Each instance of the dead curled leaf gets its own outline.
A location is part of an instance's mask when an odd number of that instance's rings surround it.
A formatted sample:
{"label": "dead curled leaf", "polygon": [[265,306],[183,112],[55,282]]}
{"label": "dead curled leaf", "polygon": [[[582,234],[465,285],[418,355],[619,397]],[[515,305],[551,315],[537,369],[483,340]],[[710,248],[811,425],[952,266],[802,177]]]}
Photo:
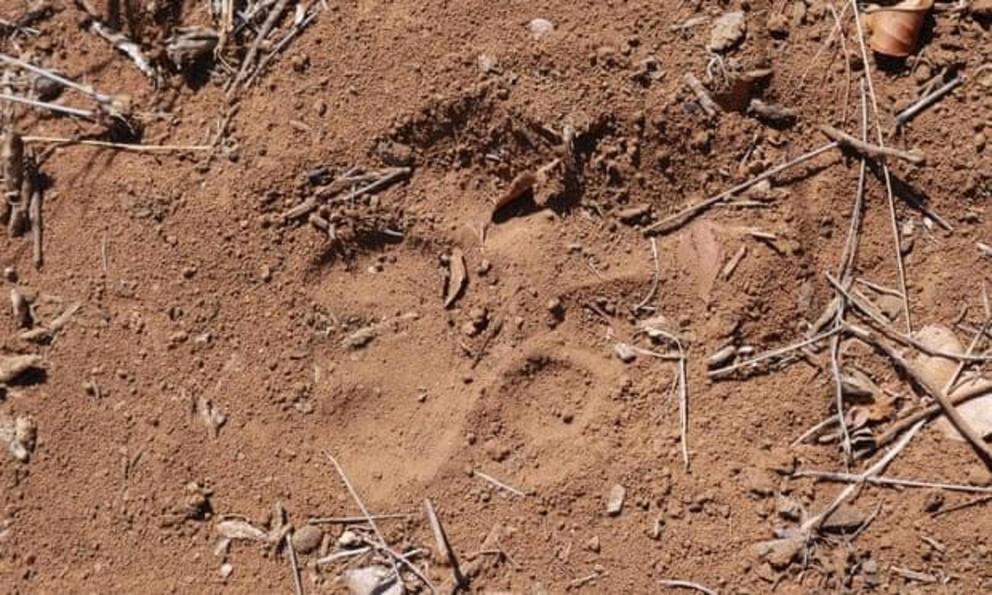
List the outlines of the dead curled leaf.
{"label": "dead curled leaf", "polygon": [[866,22],[871,31],[869,43],[873,51],[887,56],[899,58],[907,57],[915,47],[926,16],[933,6],[933,0],[904,0],[897,4],[885,7],[877,7],[867,15]]}
{"label": "dead curled leaf", "polygon": [[460,249],[456,248],[452,251],[449,261],[449,272],[444,302],[444,307],[448,308],[456,301],[461,294],[467,282],[467,274],[464,255]]}
{"label": "dead curled leaf", "polygon": [[[982,437],[992,434],[992,394],[973,399],[956,407],[962,418]],[[948,385],[956,370],[957,364],[949,359],[921,354],[913,361],[919,372],[931,385],[942,390]],[[952,330],[942,326],[930,325],[917,332],[916,337],[921,343],[933,349],[953,353],[964,353],[964,347]],[[945,417],[941,417],[934,425],[948,438],[960,441],[965,440]],[[953,396],[956,391],[952,391],[949,396]]]}
{"label": "dead curled leaf", "polygon": [[540,192],[551,180],[551,175],[561,163],[561,159],[555,159],[535,171],[526,171],[519,174],[512,181],[507,189],[495,203],[492,210],[492,216],[504,207],[514,202],[533,190],[535,195],[535,202],[542,205],[547,199],[546,193]]}

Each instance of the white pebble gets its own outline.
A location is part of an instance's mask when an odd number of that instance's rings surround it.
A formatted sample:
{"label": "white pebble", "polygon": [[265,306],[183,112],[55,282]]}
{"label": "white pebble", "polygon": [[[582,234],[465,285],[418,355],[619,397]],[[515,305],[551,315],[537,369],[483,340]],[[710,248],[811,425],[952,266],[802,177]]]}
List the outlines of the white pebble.
{"label": "white pebble", "polygon": [[551,34],[555,28],[554,24],[549,20],[542,18],[535,18],[529,22],[528,27],[534,39],[539,40]]}

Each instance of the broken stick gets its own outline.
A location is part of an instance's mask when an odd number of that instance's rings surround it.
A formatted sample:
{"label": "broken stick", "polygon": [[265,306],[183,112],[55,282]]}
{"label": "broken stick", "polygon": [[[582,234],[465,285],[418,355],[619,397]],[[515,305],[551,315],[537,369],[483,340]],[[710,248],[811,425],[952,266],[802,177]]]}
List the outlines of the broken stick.
{"label": "broken stick", "polygon": [[932,92],[922,97],[911,106],[896,115],[895,119],[896,127],[900,128],[913,118],[918,114],[935,103],[958,86],[965,81],[965,77],[960,75]]}
{"label": "broken stick", "polygon": [[210,151],[214,147],[210,145],[147,145],[113,142],[90,139],[79,139],[63,137],[31,136],[24,136],[23,142],[29,144],[48,144],[93,146],[135,152],[176,152],[199,151]]}
{"label": "broken stick", "polygon": [[425,513],[434,536],[439,553],[446,558],[450,565],[451,565],[456,588],[464,588],[467,584],[467,579],[461,571],[457,558],[449,542],[440,520],[436,513],[432,502],[429,498],[425,498],[424,503]]}
{"label": "broken stick", "polygon": [[712,206],[726,200],[760,182],[790,168],[810,160],[840,145],[838,141],[832,141],[783,164],[771,168],[751,179],[735,186],[723,192],[688,207],[668,217],[650,225],[643,230],[646,235],[668,233],[687,223]]}
{"label": "broken stick", "polygon": [[291,540],[292,532],[287,532],[284,538],[293,577],[294,593],[296,595],[304,595],[304,591],[300,574],[297,556]]}
{"label": "broken stick", "polygon": [[712,117],[717,115],[723,111],[696,76],[691,73],[686,73],[683,78],[685,82],[696,95],[700,105],[707,114]]}
{"label": "broken stick", "polygon": [[31,182],[24,187],[31,192],[23,198],[28,200],[28,216],[30,223],[32,235],[33,259],[33,264],[36,270],[40,270],[43,263],[43,231],[42,208],[42,193],[35,164],[31,163],[26,173]]}
{"label": "broken stick", "polygon": [[243,59],[241,66],[227,93],[228,98],[232,98],[249,75],[253,73],[258,53],[265,39],[272,31],[289,4],[289,0],[279,0],[276,4],[270,11]]}
{"label": "broken stick", "polygon": [[910,364],[899,352],[873,334],[867,329],[846,323],[845,328],[859,339],[883,352],[897,367],[905,372],[927,393],[939,403],[944,413],[955,428],[970,444],[987,467],[992,471],[992,451],[985,443],[982,436],[963,418],[954,405],[941,388],[933,385],[915,366]]}
{"label": "broken stick", "polygon": [[[875,442],[878,447],[888,444],[907,428],[922,420],[928,420],[941,414],[943,407],[939,404],[933,404],[905,417],[895,421],[890,428],[875,438]],[[954,407],[976,398],[992,394],[992,382],[983,382],[978,384],[959,386],[948,398],[948,402]]]}
{"label": "broken stick", "polygon": [[820,130],[829,138],[837,142],[843,147],[850,149],[866,157],[883,160],[889,157],[900,159],[918,165],[925,163],[925,156],[917,151],[906,151],[869,143],[861,140],[847,133],[828,125],[821,125]]}

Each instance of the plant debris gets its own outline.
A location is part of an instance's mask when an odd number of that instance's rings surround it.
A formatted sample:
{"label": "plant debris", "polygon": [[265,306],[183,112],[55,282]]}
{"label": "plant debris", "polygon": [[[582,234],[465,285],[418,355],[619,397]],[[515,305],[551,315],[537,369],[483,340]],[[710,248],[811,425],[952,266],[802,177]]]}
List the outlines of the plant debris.
{"label": "plant debris", "polygon": [[893,5],[875,8],[866,18],[866,22],[871,32],[869,42],[872,50],[884,55],[899,58],[907,57],[917,47],[917,41],[925,19],[934,4],[933,0],[903,0]]}

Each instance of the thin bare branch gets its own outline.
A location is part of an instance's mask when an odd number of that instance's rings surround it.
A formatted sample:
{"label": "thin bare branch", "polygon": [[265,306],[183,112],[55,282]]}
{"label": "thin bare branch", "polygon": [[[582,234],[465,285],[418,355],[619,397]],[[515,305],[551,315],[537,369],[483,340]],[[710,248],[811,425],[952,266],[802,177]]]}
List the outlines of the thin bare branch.
{"label": "thin bare branch", "polygon": [[726,200],[760,182],[786,170],[810,160],[839,146],[839,142],[833,141],[784,163],[773,167],[753,178],[735,186],[723,192],[688,207],[666,218],[652,224],[644,229],[644,234],[661,234],[668,233],[687,223],[700,214],[714,205]]}
{"label": "thin bare branch", "polygon": [[862,481],[873,484],[885,486],[893,486],[919,488],[940,489],[957,492],[970,493],[992,494],[992,487],[985,487],[962,484],[954,484],[908,479],[881,477],[876,476],[865,478],[856,474],[819,471],[796,471],[792,476],[797,477],[807,477],[839,482],[855,482]]}
{"label": "thin bare branch", "polygon": [[829,138],[838,142],[842,146],[858,153],[864,157],[883,160],[889,157],[900,159],[918,165],[925,162],[925,158],[921,153],[913,151],[905,151],[872,144],[854,137],[845,132],[828,125],[821,125],[820,130]]}

